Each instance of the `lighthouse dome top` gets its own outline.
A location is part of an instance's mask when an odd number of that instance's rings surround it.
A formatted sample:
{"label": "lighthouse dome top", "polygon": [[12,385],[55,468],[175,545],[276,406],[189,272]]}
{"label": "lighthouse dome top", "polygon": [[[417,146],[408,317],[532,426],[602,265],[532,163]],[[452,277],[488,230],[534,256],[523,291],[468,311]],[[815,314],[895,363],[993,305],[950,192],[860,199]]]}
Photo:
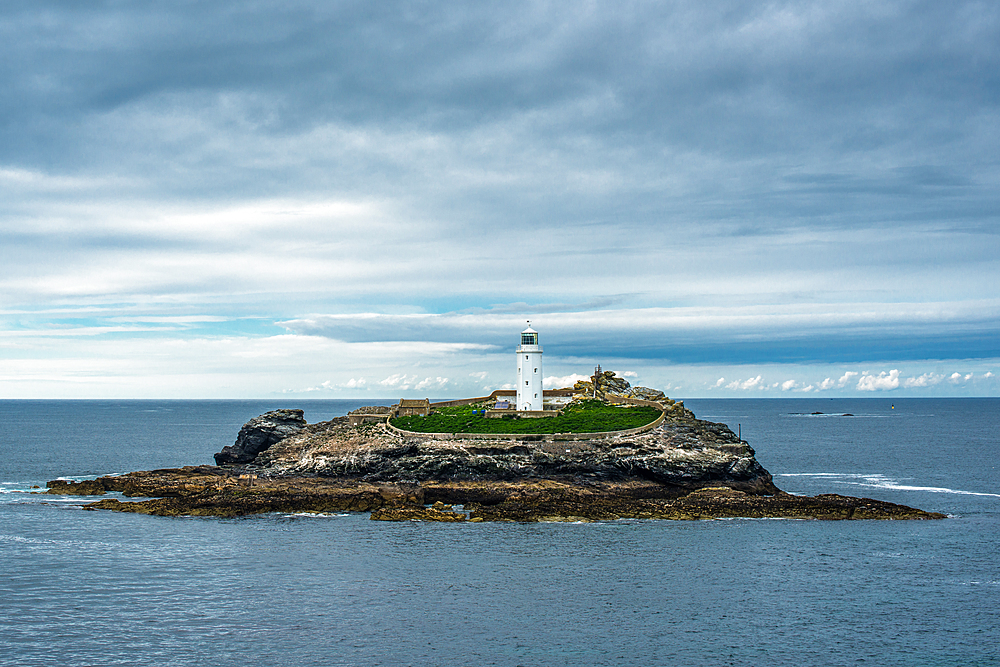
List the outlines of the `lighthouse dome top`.
{"label": "lighthouse dome top", "polygon": [[532,329],[529,322],[529,326],[521,332],[521,349],[528,347],[534,348],[538,346],[538,332]]}

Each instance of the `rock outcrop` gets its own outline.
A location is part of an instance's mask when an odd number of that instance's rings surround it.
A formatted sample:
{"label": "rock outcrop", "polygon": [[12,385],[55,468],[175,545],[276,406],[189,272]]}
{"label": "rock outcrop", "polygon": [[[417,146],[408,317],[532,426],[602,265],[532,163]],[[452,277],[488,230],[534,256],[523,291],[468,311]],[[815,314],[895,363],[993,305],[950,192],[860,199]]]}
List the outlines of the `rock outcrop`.
{"label": "rock outcrop", "polygon": [[628,381],[623,378],[617,376],[614,371],[602,371],[590,377],[590,381],[577,381],[574,386],[574,390],[582,394],[589,395],[593,393],[596,385],[596,391],[598,395],[602,395],[606,393],[621,395],[625,395],[630,389],[630,385]]}
{"label": "rock outcrop", "polygon": [[662,391],[646,387],[636,386],[638,387],[632,387],[625,395],[629,397],[653,401],[661,401],[666,398],[665,394]]}
{"label": "rock outcrop", "polygon": [[243,464],[252,462],[260,453],[289,436],[299,432],[306,426],[303,411],[296,409],[282,409],[268,412],[250,420],[240,429],[234,445],[224,447],[222,451],[214,455],[217,465]]}
{"label": "rock outcrop", "polygon": [[564,440],[556,436],[512,436],[488,440],[457,437],[443,438],[398,434],[380,423],[353,428],[344,417],[310,426],[261,453],[249,468],[280,476],[316,476],[353,479],[373,483],[444,481],[508,481],[524,479],[570,479],[588,483],[641,479],[669,487],[677,495],[708,485],[725,485],[748,493],[771,494],[777,492],[770,474],[755,460],[754,451],[725,425],[699,420],[679,403],[669,406],[662,424],[648,432],[636,435],[586,439]]}
{"label": "rock outcrop", "polygon": [[132,473],[78,483],[62,481],[50,484],[49,494],[101,495],[108,491],[117,491],[128,497],[159,496],[152,499],[123,502],[114,497],[85,505],[84,509],[113,511],[164,516],[216,516],[229,517],[268,512],[371,512],[372,520],[463,522],[502,521],[525,522],[552,521],[602,521],[622,519],[702,520],[739,517],[838,520],[863,519],[942,519],[943,515],[877,500],[833,495],[803,497],[778,492],[772,495],[750,494],[724,486],[702,488],[677,496],[676,491],[657,483],[632,480],[619,483],[580,484],[572,480],[523,480],[508,482],[430,481],[420,484],[380,484],[316,477],[262,478],[217,467],[203,466]]}

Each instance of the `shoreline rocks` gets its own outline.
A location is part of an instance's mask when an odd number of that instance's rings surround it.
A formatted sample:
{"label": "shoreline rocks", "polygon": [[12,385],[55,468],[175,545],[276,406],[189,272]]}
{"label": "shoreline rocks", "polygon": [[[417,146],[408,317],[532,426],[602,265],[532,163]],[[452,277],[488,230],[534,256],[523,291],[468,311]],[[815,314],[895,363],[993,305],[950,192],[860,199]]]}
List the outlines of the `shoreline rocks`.
{"label": "shoreline rocks", "polygon": [[208,516],[231,517],[270,512],[371,512],[372,520],[472,522],[604,521],[622,519],[703,520],[725,518],[771,518],[837,520],[878,519],[939,519],[945,516],[883,501],[830,494],[808,497],[778,492],[772,495],[753,494],[723,486],[707,486],[689,492],[645,480],[582,483],[574,478],[509,481],[429,481],[417,484],[378,484],[358,480],[311,477],[259,478],[209,465],[131,473],[80,482],[50,481],[48,494],[91,496],[114,492],[144,500],[126,501],[110,498],[84,505],[87,510],[99,509],[164,516]]}

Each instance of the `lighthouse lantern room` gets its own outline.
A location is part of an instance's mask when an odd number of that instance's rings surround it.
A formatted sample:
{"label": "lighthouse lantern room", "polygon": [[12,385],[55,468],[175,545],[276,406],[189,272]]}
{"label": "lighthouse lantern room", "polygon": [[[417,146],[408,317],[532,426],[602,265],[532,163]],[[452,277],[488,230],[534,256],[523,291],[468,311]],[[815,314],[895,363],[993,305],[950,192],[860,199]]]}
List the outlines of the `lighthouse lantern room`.
{"label": "lighthouse lantern room", "polygon": [[542,349],[538,342],[538,332],[532,329],[530,325],[521,334],[521,342],[516,351],[517,361],[517,392],[516,403],[518,411],[538,411],[543,410],[542,365]]}

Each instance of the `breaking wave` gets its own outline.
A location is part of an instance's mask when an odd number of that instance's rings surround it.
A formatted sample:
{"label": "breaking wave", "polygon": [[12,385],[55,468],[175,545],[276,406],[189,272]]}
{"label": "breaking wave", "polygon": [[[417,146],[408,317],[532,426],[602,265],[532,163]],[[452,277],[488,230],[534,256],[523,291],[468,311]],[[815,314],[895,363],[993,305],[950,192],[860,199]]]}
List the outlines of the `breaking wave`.
{"label": "breaking wave", "polygon": [[937,493],[992,497],[1000,498],[1000,493],[977,492],[943,487],[919,486],[899,483],[901,481],[879,474],[855,474],[822,472],[824,473],[787,473],[775,475],[779,477],[798,477],[819,478],[838,482],[849,485],[872,488],[877,488],[906,491],[919,491]]}

